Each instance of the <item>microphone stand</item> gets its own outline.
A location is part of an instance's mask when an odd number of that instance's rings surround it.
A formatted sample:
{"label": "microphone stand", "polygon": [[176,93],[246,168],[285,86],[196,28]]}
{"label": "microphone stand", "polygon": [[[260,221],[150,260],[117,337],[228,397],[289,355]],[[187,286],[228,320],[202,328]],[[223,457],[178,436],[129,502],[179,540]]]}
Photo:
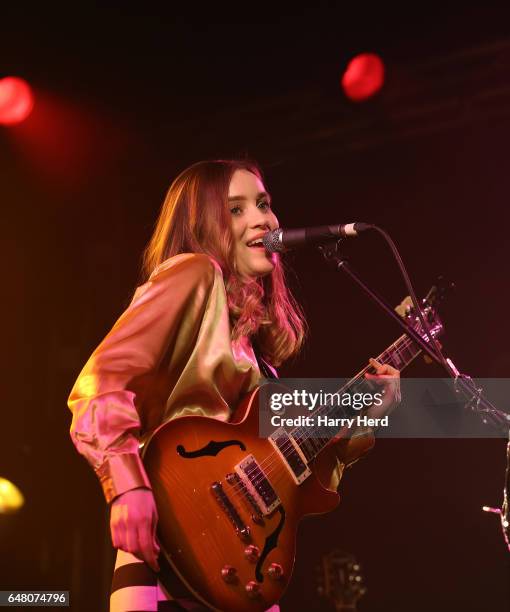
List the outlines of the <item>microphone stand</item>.
{"label": "microphone stand", "polygon": [[[484,507],[485,511],[495,513],[500,515],[504,539],[510,553],[510,505],[509,501],[510,481],[510,415],[499,410],[494,406],[482,395],[483,389],[478,387],[470,376],[460,373],[451,359],[440,356],[431,347],[426,340],[411,327],[388,305],[386,301],[367,285],[351,267],[339,249],[342,240],[334,240],[318,247],[327,262],[333,265],[337,271],[342,271],[346,274],[395,322],[400,326],[408,337],[414,342],[435,362],[443,368],[454,381],[455,392],[464,394],[466,401],[466,407],[479,414],[484,424],[490,424],[504,432],[508,435],[509,439],[507,446],[507,464],[503,503],[501,508],[494,508]],[[429,340],[430,333],[425,329],[425,337]]]}
{"label": "microphone stand", "polygon": [[503,490],[503,503],[500,509],[486,506],[483,506],[483,511],[499,515],[500,517],[504,540],[510,553],[510,500],[509,496],[510,488],[510,434],[509,436],[509,440],[507,444],[506,456],[507,462],[506,467],[505,482]]}

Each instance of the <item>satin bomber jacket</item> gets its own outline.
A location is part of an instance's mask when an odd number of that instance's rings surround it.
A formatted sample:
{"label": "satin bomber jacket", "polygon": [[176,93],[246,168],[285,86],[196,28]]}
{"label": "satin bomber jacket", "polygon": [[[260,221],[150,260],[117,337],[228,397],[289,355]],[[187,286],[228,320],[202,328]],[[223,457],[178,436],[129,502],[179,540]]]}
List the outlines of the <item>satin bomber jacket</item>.
{"label": "satin bomber jacket", "polygon": [[[68,398],[68,405],[73,414],[70,433],[77,450],[88,460],[98,476],[108,503],[126,491],[140,487],[151,487],[139,454],[140,446],[156,428],[174,418],[186,415],[201,415],[227,421],[244,395],[256,387],[261,377],[254,351],[247,337],[232,342],[227,299],[221,269],[214,259],[204,254],[184,253],[168,259],[155,269],[147,282],[137,288],[129,305],[100,344],[94,351],[79,375]],[[338,464],[331,474],[330,485],[335,489],[340,479],[342,465]]]}

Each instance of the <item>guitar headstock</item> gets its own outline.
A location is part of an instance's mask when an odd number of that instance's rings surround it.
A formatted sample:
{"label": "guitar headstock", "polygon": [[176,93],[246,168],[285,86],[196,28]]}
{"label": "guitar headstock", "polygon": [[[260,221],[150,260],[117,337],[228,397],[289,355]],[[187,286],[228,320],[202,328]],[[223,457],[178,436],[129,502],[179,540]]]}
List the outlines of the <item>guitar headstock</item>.
{"label": "guitar headstock", "polygon": [[367,590],[364,583],[360,565],[352,554],[336,549],[322,557],[321,563],[317,568],[317,578],[318,584],[317,591],[320,597],[326,598],[330,600],[338,611],[343,610],[355,610],[357,601],[365,594]]}
{"label": "guitar headstock", "polygon": [[430,306],[438,305],[445,300],[449,293],[455,290],[455,284],[451,281],[446,280],[442,275],[437,278],[436,284],[432,286],[427,295],[423,301],[428,303]]}
{"label": "guitar headstock", "polygon": [[[444,327],[438,313],[438,308],[441,303],[455,287],[453,283],[445,280],[441,275],[434,286],[432,286],[425,298],[422,299],[421,310],[423,315],[429,326],[431,334],[435,337],[439,336],[444,332]],[[424,336],[423,327],[417,312],[414,307],[409,295],[394,309],[405,321],[423,337]]]}

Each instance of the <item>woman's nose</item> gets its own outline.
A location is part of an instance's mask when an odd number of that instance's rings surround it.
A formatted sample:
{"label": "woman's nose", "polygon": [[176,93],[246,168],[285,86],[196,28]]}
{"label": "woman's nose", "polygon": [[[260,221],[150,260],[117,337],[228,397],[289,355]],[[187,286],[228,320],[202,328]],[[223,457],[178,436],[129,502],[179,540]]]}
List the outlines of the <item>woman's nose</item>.
{"label": "woman's nose", "polygon": [[268,221],[266,220],[262,220],[262,221],[254,223],[252,226],[252,228],[258,228],[266,230],[268,230],[270,229],[270,225]]}
{"label": "woman's nose", "polygon": [[249,221],[249,225],[254,228],[270,229],[270,225],[269,220],[267,214],[258,209],[255,209],[250,216]]}
{"label": "woman's nose", "polygon": [[265,211],[256,207],[251,211],[248,222],[250,227],[254,229],[270,230],[274,227],[278,227],[278,222],[273,212],[271,211]]}

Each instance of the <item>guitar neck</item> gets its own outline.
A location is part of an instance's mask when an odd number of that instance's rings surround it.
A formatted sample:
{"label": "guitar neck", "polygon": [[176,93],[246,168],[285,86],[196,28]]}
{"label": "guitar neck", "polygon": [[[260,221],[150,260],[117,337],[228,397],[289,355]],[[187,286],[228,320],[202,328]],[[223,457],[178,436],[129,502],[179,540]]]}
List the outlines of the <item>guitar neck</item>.
{"label": "guitar neck", "polygon": [[[290,433],[309,462],[315,458],[339,432],[341,428],[337,427],[327,427],[315,425],[311,427],[295,427]],[[389,364],[402,372],[420,353],[421,349],[409,339],[407,335],[403,334],[375,359],[380,363]],[[375,373],[374,367],[368,365],[335,393],[340,395],[346,393],[351,395],[355,393],[365,394],[373,392],[375,385],[364,377],[366,372]],[[351,418],[359,415],[360,411],[351,407],[331,403],[322,405],[314,410],[310,415],[314,417],[314,423],[318,423],[317,417],[325,417],[332,419]]]}

